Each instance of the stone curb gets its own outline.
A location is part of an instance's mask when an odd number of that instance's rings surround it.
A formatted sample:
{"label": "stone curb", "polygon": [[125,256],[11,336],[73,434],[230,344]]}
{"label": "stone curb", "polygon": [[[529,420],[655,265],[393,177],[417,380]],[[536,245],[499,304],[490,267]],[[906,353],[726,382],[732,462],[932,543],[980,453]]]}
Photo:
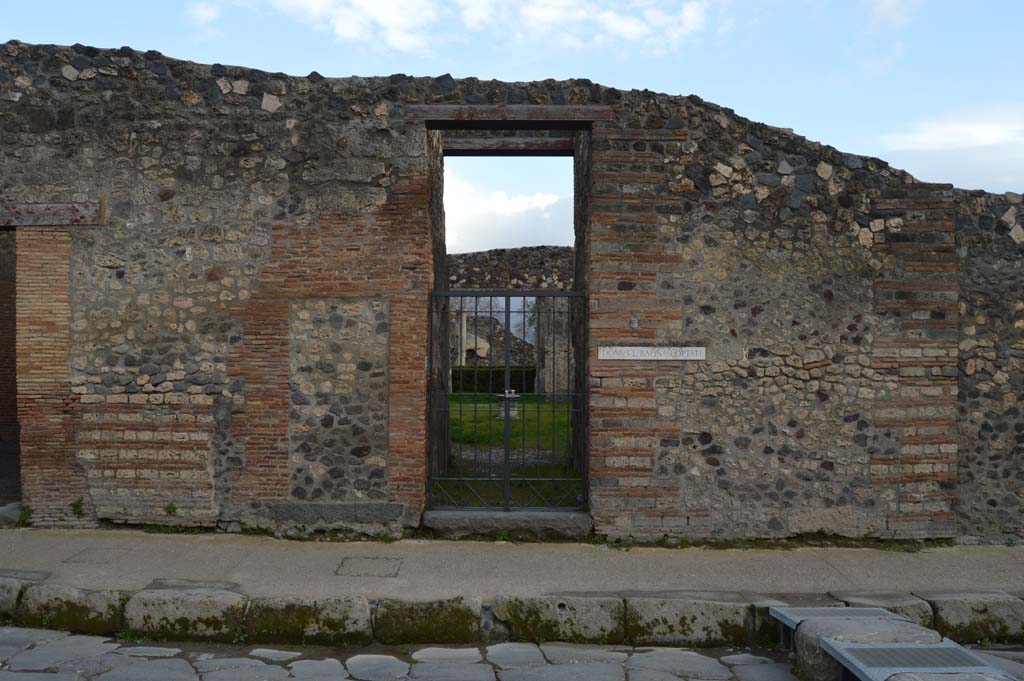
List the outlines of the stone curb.
{"label": "stone curb", "polygon": [[889,608],[924,626],[934,626],[941,634],[967,644],[985,638],[996,640],[1024,640],[1024,599],[1004,592],[903,594],[875,592],[845,592],[833,594],[760,594],[725,592],[570,593],[528,597],[500,596],[488,601],[461,598],[413,603],[396,599],[370,600],[362,596],[298,597],[248,597],[223,585],[170,588],[156,584],[140,591],[84,590],[60,584],[0,575],[0,616],[19,626],[46,627],[84,634],[111,634],[123,630],[167,640],[337,645],[378,642],[392,645],[419,643],[474,644],[501,640],[706,647],[778,642],[777,629],[766,613],[773,605],[868,606]]}

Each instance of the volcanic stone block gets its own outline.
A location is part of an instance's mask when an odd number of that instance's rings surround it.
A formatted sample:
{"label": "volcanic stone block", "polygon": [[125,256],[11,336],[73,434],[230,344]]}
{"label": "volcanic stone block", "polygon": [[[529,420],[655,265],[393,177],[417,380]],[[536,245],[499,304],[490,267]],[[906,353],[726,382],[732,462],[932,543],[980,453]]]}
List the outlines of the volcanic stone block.
{"label": "volcanic stone block", "polygon": [[241,630],[246,604],[245,596],[231,591],[211,589],[190,589],[186,590],[146,590],[138,592],[129,599],[125,607],[125,624],[129,629],[169,639],[204,640],[223,642],[232,642]]}
{"label": "volcanic stone block", "polygon": [[292,597],[265,597],[252,599],[246,615],[246,629],[248,640],[255,643],[339,645],[370,642],[372,635],[371,608],[366,598],[358,596],[311,599]]}
{"label": "volcanic stone block", "polygon": [[26,581],[7,577],[0,577],[0,616],[5,616],[9,617],[14,615],[18,601],[19,596],[23,589],[31,583]]}
{"label": "volcanic stone block", "polygon": [[559,595],[532,597],[499,597],[493,604],[494,617],[506,625],[513,640],[526,641],[560,641],[578,643],[622,643],[625,639],[624,617],[625,605],[623,599],[603,596]]}
{"label": "volcanic stone block", "polygon": [[25,589],[17,610],[17,620],[20,625],[55,629],[84,634],[110,634],[123,628],[122,608],[125,597],[124,592],[108,590],[89,591],[57,584],[32,584]]}
{"label": "volcanic stone block", "polygon": [[716,646],[747,643],[747,622],[751,614],[752,604],[737,593],[711,592],[676,592],[672,593],[626,597],[626,639],[635,644],[655,644],[701,646]]}
{"label": "volcanic stone block", "polygon": [[993,591],[978,593],[948,592],[923,593],[919,595],[931,605],[934,612],[936,629],[943,635],[965,644],[985,639],[1008,639],[1024,637],[1024,601],[1004,592]]}
{"label": "volcanic stone block", "polygon": [[803,621],[797,629],[796,640],[797,665],[809,681],[833,681],[839,677],[840,666],[820,645],[821,637],[856,643],[939,643],[943,639],[938,633],[912,622],[893,619],[860,618],[840,619],[825,618],[813,619]]}
{"label": "volcanic stone block", "polygon": [[841,600],[851,607],[879,607],[884,608],[896,614],[904,616],[924,626],[929,627],[933,626],[933,615],[931,607],[927,602],[916,596],[908,594],[889,592],[836,592],[831,595]]}
{"label": "volcanic stone block", "polygon": [[482,640],[481,615],[481,602],[459,597],[454,599],[426,602],[412,602],[389,599],[379,601],[374,621],[374,632],[376,640],[388,644],[421,643],[476,643]]}
{"label": "volcanic stone block", "polygon": [[769,614],[769,608],[786,606],[795,607],[846,607],[843,602],[827,594],[781,593],[771,593],[767,594],[746,594],[751,599],[753,606],[753,642],[761,644],[779,644],[779,625]]}

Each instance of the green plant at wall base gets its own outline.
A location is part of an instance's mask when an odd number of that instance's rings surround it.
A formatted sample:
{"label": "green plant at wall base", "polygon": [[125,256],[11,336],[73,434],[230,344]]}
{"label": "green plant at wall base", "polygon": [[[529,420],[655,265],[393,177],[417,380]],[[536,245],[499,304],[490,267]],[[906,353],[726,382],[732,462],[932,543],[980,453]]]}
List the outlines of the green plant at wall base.
{"label": "green plant at wall base", "polygon": [[75,500],[69,505],[72,512],[75,516],[79,518],[83,517],[84,513],[84,500],[81,496]]}
{"label": "green plant at wall base", "polygon": [[496,534],[495,540],[498,541],[506,541],[506,542],[510,540],[510,535],[508,530],[499,530]]}
{"label": "green plant at wall base", "polygon": [[169,503],[164,509],[165,513],[170,516],[176,516],[178,509],[174,503]]}
{"label": "green plant at wall base", "polygon": [[17,522],[17,527],[28,527],[31,525],[32,513],[32,508],[27,504],[22,506]]}

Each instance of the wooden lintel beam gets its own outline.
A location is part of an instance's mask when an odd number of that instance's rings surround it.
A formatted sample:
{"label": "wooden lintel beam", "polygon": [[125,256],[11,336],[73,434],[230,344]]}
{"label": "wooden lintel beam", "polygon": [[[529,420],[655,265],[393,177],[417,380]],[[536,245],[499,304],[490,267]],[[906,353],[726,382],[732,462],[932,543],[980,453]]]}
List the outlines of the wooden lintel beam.
{"label": "wooden lintel beam", "polygon": [[521,156],[572,156],[574,151],[574,140],[569,137],[554,138],[548,137],[504,136],[500,137],[445,137],[443,143],[443,153],[447,156],[477,156],[498,155]]}
{"label": "wooden lintel beam", "polygon": [[22,204],[0,203],[0,226],[5,227],[95,225],[103,224],[103,208],[102,203],[72,203],[62,204],[50,203]]}
{"label": "wooden lintel beam", "polygon": [[558,105],[410,105],[405,111],[411,120],[424,121],[429,127],[441,129],[505,128],[516,129],[564,129],[583,128],[595,121],[605,121],[613,119],[612,107],[602,106]]}

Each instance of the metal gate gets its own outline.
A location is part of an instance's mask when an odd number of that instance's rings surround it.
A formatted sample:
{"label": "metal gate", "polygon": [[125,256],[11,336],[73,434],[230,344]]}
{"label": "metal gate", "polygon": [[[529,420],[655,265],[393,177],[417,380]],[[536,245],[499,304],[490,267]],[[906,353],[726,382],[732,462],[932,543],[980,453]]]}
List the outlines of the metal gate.
{"label": "metal gate", "polygon": [[431,298],[431,327],[430,461],[429,502],[432,508],[549,509],[578,509],[586,506],[585,403],[586,385],[582,382],[585,345],[577,341],[585,329],[585,299],[580,293],[568,291],[462,291],[435,292]]}

